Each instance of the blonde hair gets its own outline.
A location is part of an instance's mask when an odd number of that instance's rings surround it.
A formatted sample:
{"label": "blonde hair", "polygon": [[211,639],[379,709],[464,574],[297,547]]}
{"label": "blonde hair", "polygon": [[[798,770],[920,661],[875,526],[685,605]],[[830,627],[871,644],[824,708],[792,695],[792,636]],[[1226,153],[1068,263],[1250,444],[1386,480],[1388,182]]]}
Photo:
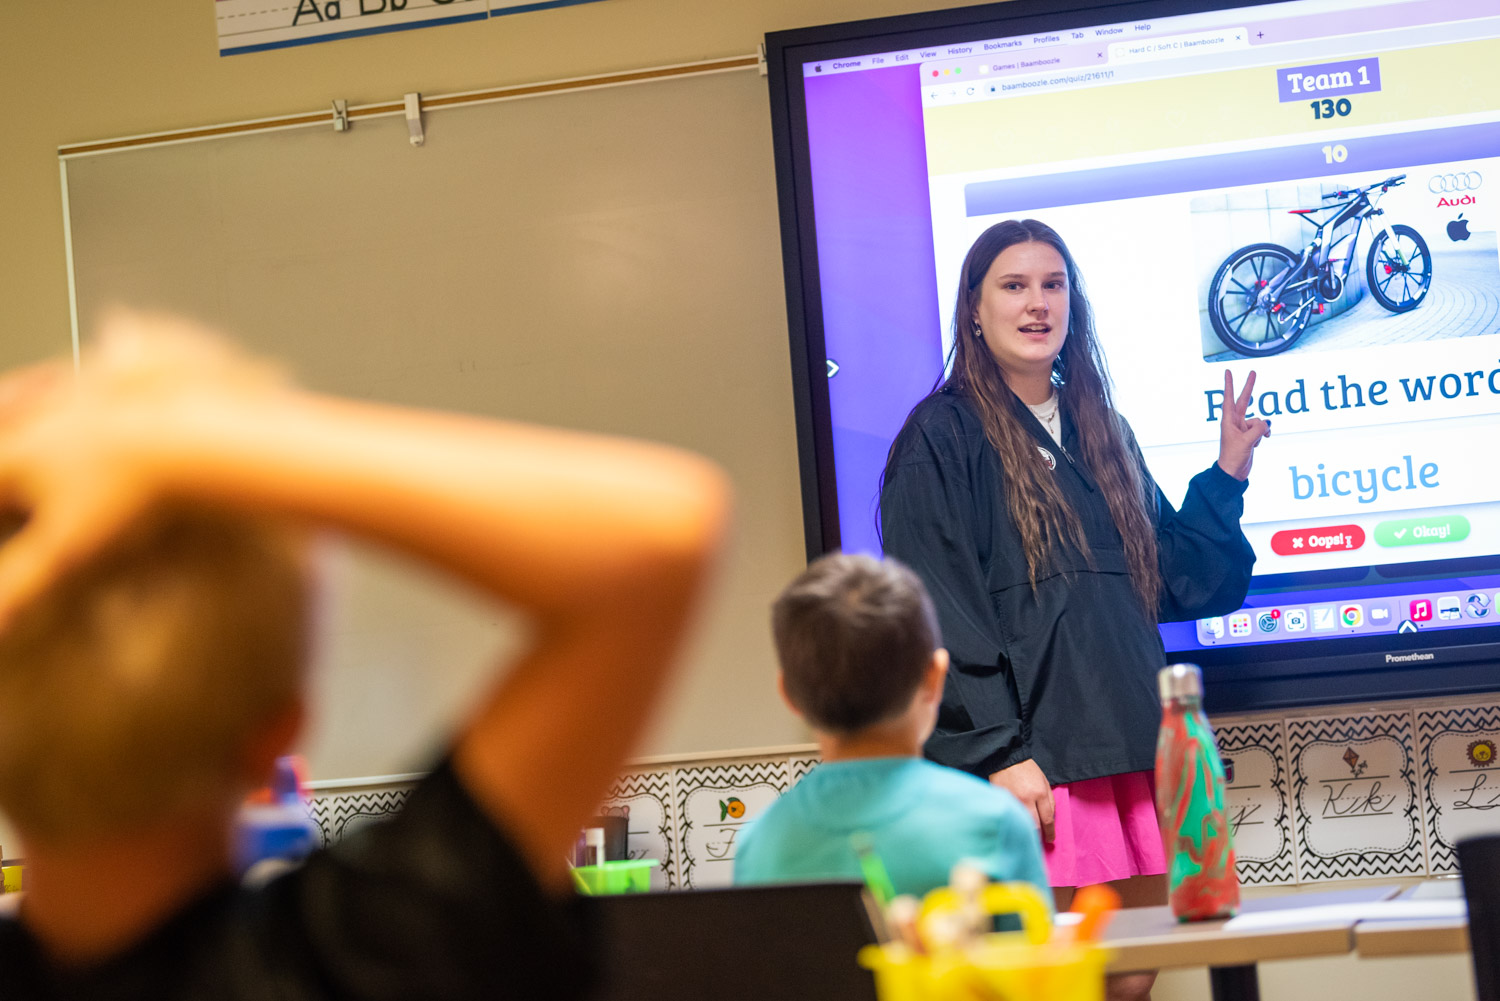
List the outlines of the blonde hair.
{"label": "blonde hair", "polygon": [[278,714],[295,705],[301,686],[308,620],[307,581],[301,538],[290,529],[249,515],[199,509],[169,508],[157,511],[63,578],[0,631],[0,807],[26,839],[63,845],[134,827],[154,817],[240,794],[249,741]]}

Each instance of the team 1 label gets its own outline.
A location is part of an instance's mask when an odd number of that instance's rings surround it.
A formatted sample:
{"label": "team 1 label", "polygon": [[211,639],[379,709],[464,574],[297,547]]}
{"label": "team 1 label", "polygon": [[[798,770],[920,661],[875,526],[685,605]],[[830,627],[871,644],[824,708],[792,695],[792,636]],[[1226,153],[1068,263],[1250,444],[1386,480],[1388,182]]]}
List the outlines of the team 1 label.
{"label": "team 1 label", "polygon": [[1318,117],[1323,118],[1348,114],[1350,106],[1347,100],[1337,100],[1356,94],[1376,92],[1381,90],[1379,59],[1374,56],[1351,60],[1284,68],[1276,70],[1279,102],[1306,101],[1312,96],[1318,99],[1313,106]]}

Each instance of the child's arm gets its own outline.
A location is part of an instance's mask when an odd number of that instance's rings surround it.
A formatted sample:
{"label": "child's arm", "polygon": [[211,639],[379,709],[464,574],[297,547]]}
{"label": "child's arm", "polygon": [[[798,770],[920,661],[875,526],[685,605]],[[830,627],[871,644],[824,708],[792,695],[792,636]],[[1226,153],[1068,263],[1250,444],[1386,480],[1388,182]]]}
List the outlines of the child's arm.
{"label": "child's arm", "polygon": [[[32,513],[27,528],[0,552],[0,620],[160,497],[245,507],[363,535],[435,564],[528,613],[534,629],[532,648],[479,699],[455,743],[454,765],[473,796],[517,841],[536,871],[549,874],[599,801],[642,728],[668,671],[723,532],[728,501],[724,478],[713,466],[686,453],[636,442],[336,399],[257,382],[217,381],[195,364],[181,372],[139,371],[164,349],[138,319],[115,331],[75,389],[35,378],[0,394],[0,501]],[[203,346],[189,335],[180,341],[190,352]]]}

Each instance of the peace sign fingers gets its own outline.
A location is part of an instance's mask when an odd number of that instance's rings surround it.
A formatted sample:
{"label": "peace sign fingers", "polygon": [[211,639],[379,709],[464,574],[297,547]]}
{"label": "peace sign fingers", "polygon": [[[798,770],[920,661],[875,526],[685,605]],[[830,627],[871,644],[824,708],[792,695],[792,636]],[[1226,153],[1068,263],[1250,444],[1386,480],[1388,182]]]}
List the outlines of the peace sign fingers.
{"label": "peace sign fingers", "polygon": [[1228,474],[1243,481],[1248,478],[1253,458],[1253,450],[1270,432],[1270,422],[1259,418],[1246,418],[1252,399],[1257,374],[1252,370],[1248,373],[1244,384],[1239,393],[1235,395],[1232,371],[1226,369],[1224,376],[1224,388],[1223,407],[1220,415],[1221,443],[1218,465]]}

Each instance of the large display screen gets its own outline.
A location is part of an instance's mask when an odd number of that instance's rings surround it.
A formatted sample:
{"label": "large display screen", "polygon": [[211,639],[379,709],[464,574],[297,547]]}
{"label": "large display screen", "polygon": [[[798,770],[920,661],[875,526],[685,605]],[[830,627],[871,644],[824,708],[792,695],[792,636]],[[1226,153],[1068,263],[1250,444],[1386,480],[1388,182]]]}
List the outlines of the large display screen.
{"label": "large display screen", "polygon": [[878,551],[878,485],[887,450],[908,412],[943,376],[961,260],[976,235],[1003,218],[1037,218],[1057,229],[1074,253],[1092,303],[1119,410],[1133,427],[1153,476],[1174,503],[1217,454],[1224,373],[1257,376],[1251,413],[1272,418],[1275,433],[1259,448],[1245,501],[1244,529],[1258,556],[1247,605],[1231,615],[1161,627],[1169,655],[1206,665],[1223,709],[1500,687],[1488,665],[1500,657],[1500,339],[1500,274],[1494,194],[1500,190],[1500,0],[1307,0],[1252,6],[1174,2],[1072,6],[1015,2],[768,36],[810,554],[835,548]]}

